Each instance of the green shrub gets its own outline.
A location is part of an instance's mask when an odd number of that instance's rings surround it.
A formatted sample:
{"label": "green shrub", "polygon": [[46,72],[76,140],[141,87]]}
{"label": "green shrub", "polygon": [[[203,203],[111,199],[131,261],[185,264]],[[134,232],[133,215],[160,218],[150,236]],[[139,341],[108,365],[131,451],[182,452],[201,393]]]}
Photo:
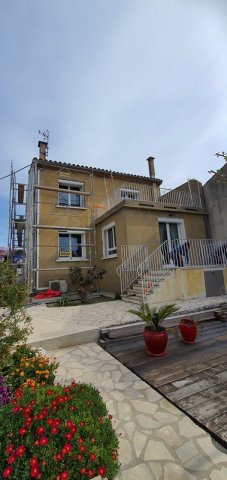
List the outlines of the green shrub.
{"label": "green shrub", "polygon": [[84,302],[88,294],[94,292],[97,288],[98,281],[102,279],[106,271],[100,267],[94,266],[87,270],[87,273],[83,276],[81,268],[77,267],[71,267],[69,275],[71,284],[75,289],[82,303]]}
{"label": "green shrub", "polygon": [[14,347],[20,343],[24,343],[29,335],[32,331],[31,318],[26,312],[24,308],[27,302],[27,292],[25,284],[17,284],[16,273],[10,265],[6,262],[1,264],[0,265],[0,307],[6,308],[5,312],[0,314],[0,372],[6,367],[9,361],[11,348]]}
{"label": "green shrub", "polygon": [[70,306],[71,304],[71,302],[66,295],[62,295],[59,299],[58,297],[57,304],[59,307],[63,307]]}
{"label": "green shrub", "polygon": [[4,478],[10,477],[11,480],[26,480],[33,478],[44,480],[84,480],[97,476],[106,477],[110,480],[114,479],[119,469],[118,454],[118,440],[112,426],[111,419],[98,391],[90,385],[72,383],[72,385],[65,387],[58,385],[50,387],[45,386],[25,387],[17,390],[11,404],[0,408],[0,476]]}

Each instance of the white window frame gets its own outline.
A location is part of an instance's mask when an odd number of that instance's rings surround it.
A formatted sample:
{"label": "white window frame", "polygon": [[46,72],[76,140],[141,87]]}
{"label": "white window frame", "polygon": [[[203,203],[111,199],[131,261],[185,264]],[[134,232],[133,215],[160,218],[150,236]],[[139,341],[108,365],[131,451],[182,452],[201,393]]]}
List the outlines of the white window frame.
{"label": "white window frame", "polygon": [[136,189],[122,188],[121,187],[120,192],[121,199],[139,200],[139,190]]}
{"label": "white window frame", "polygon": [[84,208],[84,197],[78,193],[81,191],[84,191],[84,182],[64,180],[58,179],[58,187],[59,189],[61,184],[69,188],[65,189],[62,189],[62,193],[66,193],[67,195],[67,190],[70,190],[71,187],[78,187],[79,189],[77,194],[75,191],[75,195],[79,195],[79,200],[80,198],[79,205],[75,205],[71,204],[71,196],[74,196],[74,194],[68,193],[68,204],[64,205],[60,204],[60,198],[61,192],[58,192],[58,207],[69,208]]}
{"label": "white window frame", "polygon": [[[77,230],[73,231],[63,230],[62,231],[58,231],[58,256],[57,261],[71,261],[73,262],[78,261],[82,261],[87,260],[86,255],[86,245],[85,247],[86,239],[86,233],[85,231]],[[70,249],[69,251],[70,255],[68,256],[61,256],[60,253],[60,234],[63,234],[68,235],[71,237],[71,235],[80,234],[81,236],[81,244],[85,246],[81,247],[82,252],[82,256],[80,257],[73,257],[72,255],[71,238],[70,240]]]}
{"label": "white window frame", "polygon": [[[113,222],[109,224],[104,226],[102,229],[102,235],[103,253],[103,258],[112,258],[117,257],[117,253],[116,236],[115,222]],[[108,231],[112,229],[113,233],[114,246],[110,248],[108,244]]]}

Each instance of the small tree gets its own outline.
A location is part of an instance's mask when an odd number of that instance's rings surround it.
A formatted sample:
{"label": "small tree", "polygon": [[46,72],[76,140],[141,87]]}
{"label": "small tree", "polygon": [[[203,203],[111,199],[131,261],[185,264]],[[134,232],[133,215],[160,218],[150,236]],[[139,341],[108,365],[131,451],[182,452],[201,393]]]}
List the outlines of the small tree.
{"label": "small tree", "polygon": [[[216,175],[217,177],[217,181],[221,183],[227,183],[227,175],[223,173],[219,170],[213,171],[215,170],[211,170],[207,172],[210,173],[212,173]],[[223,157],[226,162],[227,162],[227,153],[223,152],[221,153],[216,153],[215,155],[218,157]]]}
{"label": "small tree", "polygon": [[25,284],[17,284],[16,273],[8,262],[0,264],[0,307],[6,308],[6,312],[1,312],[0,317],[0,372],[8,364],[11,348],[14,347],[20,343],[24,343],[32,330],[31,321],[31,317],[25,312],[25,306],[27,303],[27,292]]}
{"label": "small tree", "polygon": [[70,275],[70,280],[71,284],[75,289],[82,303],[84,303],[88,294],[94,292],[97,287],[97,282],[102,279],[105,272],[105,270],[97,266],[93,266],[87,270],[87,273],[83,276],[81,268],[77,267],[71,267],[69,275]]}

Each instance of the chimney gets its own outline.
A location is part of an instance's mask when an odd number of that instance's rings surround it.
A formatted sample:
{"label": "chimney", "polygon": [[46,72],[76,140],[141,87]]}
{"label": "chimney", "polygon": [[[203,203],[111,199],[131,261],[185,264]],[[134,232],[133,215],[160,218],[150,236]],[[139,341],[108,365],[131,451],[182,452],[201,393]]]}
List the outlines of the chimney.
{"label": "chimney", "polygon": [[146,160],[148,161],[149,175],[150,178],[155,178],[155,172],[154,163],[155,157],[150,157]]}
{"label": "chimney", "polygon": [[45,160],[47,159],[48,149],[48,143],[43,141],[39,141],[38,143],[39,151],[39,159],[41,160]]}

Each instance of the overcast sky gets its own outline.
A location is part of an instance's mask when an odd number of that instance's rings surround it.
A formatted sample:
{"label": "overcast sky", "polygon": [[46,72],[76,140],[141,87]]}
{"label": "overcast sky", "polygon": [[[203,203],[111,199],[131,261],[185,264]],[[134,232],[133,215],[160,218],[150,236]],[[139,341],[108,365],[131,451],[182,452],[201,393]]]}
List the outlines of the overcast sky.
{"label": "overcast sky", "polygon": [[[49,159],[148,176],[147,156],[155,156],[156,177],[163,179],[163,187],[172,188],[190,178],[196,178],[204,183],[210,178],[207,170],[220,168],[224,162],[213,155],[218,151],[227,150],[227,0],[0,0],[0,44],[1,56],[0,85],[0,116],[1,138],[0,145],[1,177],[9,173],[12,160],[15,171],[30,163],[33,157],[38,156],[37,142],[40,138],[38,130],[49,130]],[[0,245],[7,245],[9,180],[0,181]],[[26,182],[26,169],[17,179]]]}

